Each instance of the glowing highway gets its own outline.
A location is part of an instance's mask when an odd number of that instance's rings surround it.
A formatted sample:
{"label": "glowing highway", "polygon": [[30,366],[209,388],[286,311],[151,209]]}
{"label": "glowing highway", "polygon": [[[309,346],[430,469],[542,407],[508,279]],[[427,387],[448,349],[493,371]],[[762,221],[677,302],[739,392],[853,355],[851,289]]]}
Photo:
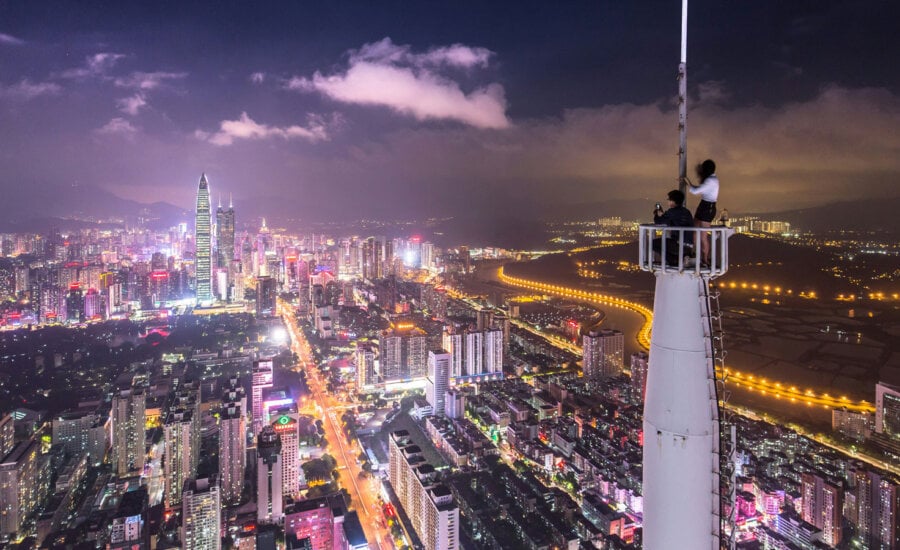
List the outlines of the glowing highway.
{"label": "glowing highway", "polygon": [[[800,389],[795,386],[745,373],[726,367],[728,383],[770,397],[803,406],[819,406],[827,408],[844,408],[850,411],[872,413],[875,407],[867,401],[853,402],[845,396],[832,396],[827,393],[817,393],[810,389]],[[649,349],[653,315],[652,310],[640,304],[612,296],[570,287],[508,276],[501,266],[498,271],[498,279],[505,284],[516,287],[609,307],[615,307],[632,311],[642,316],[644,323],[636,337],[639,344],[645,349]]]}
{"label": "glowing highway", "polygon": [[358,512],[361,525],[371,548],[378,550],[386,550],[394,547],[390,533],[386,526],[379,502],[379,492],[377,483],[370,477],[360,481],[362,468],[356,458],[360,451],[355,442],[351,443],[347,442],[335,411],[345,410],[348,404],[340,401],[327,391],[327,383],[320,375],[313,359],[309,345],[294,316],[292,307],[279,298],[278,303],[282,318],[290,334],[292,342],[292,349],[300,358],[298,369],[304,369],[311,395],[305,406],[311,406],[317,412],[316,416],[322,420],[326,438],[330,445],[329,453],[336,459],[340,486],[349,489],[353,506]]}

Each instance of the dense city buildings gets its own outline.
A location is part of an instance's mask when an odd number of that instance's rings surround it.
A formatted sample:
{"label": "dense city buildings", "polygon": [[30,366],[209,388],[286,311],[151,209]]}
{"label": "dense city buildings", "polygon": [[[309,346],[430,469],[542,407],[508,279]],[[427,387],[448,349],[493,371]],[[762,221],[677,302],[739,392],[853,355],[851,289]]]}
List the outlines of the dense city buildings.
{"label": "dense city buildings", "polygon": [[[233,208],[218,207],[211,229],[212,299],[198,302],[196,236],[187,225],[159,233],[138,229],[121,232],[50,232],[39,240],[65,262],[42,261],[9,270],[12,297],[44,292],[44,303],[6,302],[0,341],[8,350],[1,390],[23,398],[0,421],[0,503],[9,513],[0,520],[10,540],[32,536],[50,546],[68,541],[97,541],[111,548],[187,547],[288,548],[420,547],[425,548],[640,548],[646,535],[647,488],[642,475],[643,417],[651,357],[603,306],[505,289],[475,279],[513,258],[507,251],[475,248],[441,249],[419,237],[404,238],[291,234],[261,219],[233,229]],[[747,548],[834,547],[897,548],[898,479],[890,466],[897,450],[895,387],[882,381],[865,411],[851,402],[827,412],[839,446],[850,440],[866,455],[842,454],[784,427],[738,416],[736,426],[734,521],[726,527]],[[875,452],[882,466],[861,459]],[[606,230],[627,231],[624,221]]]}

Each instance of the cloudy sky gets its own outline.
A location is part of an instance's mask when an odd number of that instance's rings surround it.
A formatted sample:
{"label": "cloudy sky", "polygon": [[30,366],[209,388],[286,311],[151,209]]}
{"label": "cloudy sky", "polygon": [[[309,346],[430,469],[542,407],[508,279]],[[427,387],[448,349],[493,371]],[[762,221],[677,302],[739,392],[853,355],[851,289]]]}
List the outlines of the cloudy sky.
{"label": "cloudy sky", "polygon": [[[0,190],[23,186],[98,185],[126,198],[191,206],[200,172],[208,173],[213,192],[242,201],[268,201],[305,218],[394,214],[406,218],[465,213],[495,214],[513,206],[539,213],[543,205],[659,197],[675,184],[677,172],[676,82],[681,8],[677,0],[561,2],[364,1],[360,2],[52,2],[23,0],[0,3]],[[775,210],[855,198],[898,196],[900,167],[900,40],[896,29],[900,8],[896,1],[731,1],[693,0],[689,20],[689,161],[715,158],[723,185],[720,203],[732,211]]]}

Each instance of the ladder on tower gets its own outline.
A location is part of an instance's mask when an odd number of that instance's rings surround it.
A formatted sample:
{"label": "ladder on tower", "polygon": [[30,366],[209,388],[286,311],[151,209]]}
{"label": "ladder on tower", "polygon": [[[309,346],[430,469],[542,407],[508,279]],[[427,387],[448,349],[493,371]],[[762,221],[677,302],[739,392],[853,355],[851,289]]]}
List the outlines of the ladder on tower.
{"label": "ladder on tower", "polygon": [[708,321],[707,327],[710,346],[709,350],[715,387],[718,410],[719,433],[718,452],[720,511],[720,547],[727,550],[733,550],[736,544],[735,531],[736,505],[736,470],[735,466],[736,432],[733,414],[728,407],[731,393],[726,384],[728,375],[725,365],[726,350],[724,344],[724,333],[720,303],[720,291],[704,279],[705,304]]}

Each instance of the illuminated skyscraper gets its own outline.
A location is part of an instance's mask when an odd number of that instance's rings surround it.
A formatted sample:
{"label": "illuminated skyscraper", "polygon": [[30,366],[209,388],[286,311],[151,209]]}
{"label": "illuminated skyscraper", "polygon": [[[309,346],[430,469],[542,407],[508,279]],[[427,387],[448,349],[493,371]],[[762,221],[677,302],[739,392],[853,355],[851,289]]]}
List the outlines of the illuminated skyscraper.
{"label": "illuminated skyscraper", "polygon": [[244,474],[246,458],[246,418],[240,400],[226,402],[221,413],[220,424],[219,447],[219,471],[222,489],[222,501],[228,504],[239,503],[244,483]]}
{"label": "illuminated skyscraper", "polygon": [[449,383],[451,363],[451,354],[443,350],[435,350],[428,353],[428,373],[426,381],[426,397],[428,402],[433,408],[435,415],[442,416],[445,414],[445,398]]}
{"label": "illuminated skyscraper", "polygon": [[881,382],[876,385],[876,396],[875,429],[876,433],[883,434],[889,438],[900,441],[900,388]]}
{"label": "illuminated skyscraper", "polygon": [[358,342],[355,357],[356,358],[357,378],[357,391],[362,391],[366,388],[374,386],[375,382],[375,353],[371,344]]}
{"label": "illuminated skyscraper", "polygon": [[273,383],[273,359],[262,359],[254,363],[252,373],[251,400],[253,433],[258,435],[264,423],[263,412],[263,389],[272,387]]}
{"label": "illuminated skyscraper", "polygon": [[269,276],[261,276],[257,278],[257,291],[256,310],[257,316],[270,316],[275,314],[276,308],[276,278]]}
{"label": "illuminated skyscraper", "polygon": [[843,491],[840,482],[827,479],[813,473],[803,473],[801,480],[802,508],[801,513],[802,519],[823,531],[823,540],[831,546],[837,546],[841,540],[841,522],[843,506]]}
{"label": "illuminated skyscraper", "polygon": [[271,425],[280,438],[281,444],[282,476],[282,496],[295,496],[299,490],[301,478],[301,472],[299,446],[299,416],[295,404],[279,407],[271,411]]}
{"label": "illuminated skyscraper", "polygon": [[283,463],[281,439],[273,427],[267,425],[261,431],[258,437],[257,450],[257,520],[262,523],[279,523],[283,518]]}
{"label": "illuminated skyscraper", "polygon": [[209,187],[205,172],[200,178],[197,196],[195,227],[195,247],[196,298],[198,302],[212,302],[212,293],[211,280],[212,276],[211,263],[211,221]]}
{"label": "illuminated skyscraper", "polygon": [[217,268],[229,268],[235,257],[235,216],[233,203],[229,202],[228,208],[226,209],[219,205],[216,212],[216,220]]}
{"label": "illuminated skyscraper", "polygon": [[120,477],[127,477],[131,475],[140,475],[143,471],[145,460],[145,394],[141,389],[136,388],[122,391],[113,396],[110,416],[112,425],[111,430],[112,438],[111,445],[112,463],[115,473]]}
{"label": "illuminated skyscraper", "polygon": [[229,202],[228,208],[223,208],[220,200],[216,212],[216,257],[215,266],[213,270],[214,276],[213,284],[215,293],[220,301],[230,301],[234,298],[233,293],[235,287],[234,280],[235,240],[235,220],[233,203]]}
{"label": "illuminated skyscraper", "polygon": [[648,366],[649,357],[646,352],[636,352],[631,355],[630,363],[631,375],[631,385],[634,391],[634,395],[639,395],[642,402],[646,395],[646,389]]}
{"label": "illuminated skyscraper", "polygon": [[167,507],[173,507],[181,503],[182,491],[187,480],[196,476],[199,459],[200,435],[199,420],[194,413],[194,409],[180,408],[170,413],[164,425],[164,442],[165,446],[164,467],[164,473],[166,482],[165,491],[165,499]]}

